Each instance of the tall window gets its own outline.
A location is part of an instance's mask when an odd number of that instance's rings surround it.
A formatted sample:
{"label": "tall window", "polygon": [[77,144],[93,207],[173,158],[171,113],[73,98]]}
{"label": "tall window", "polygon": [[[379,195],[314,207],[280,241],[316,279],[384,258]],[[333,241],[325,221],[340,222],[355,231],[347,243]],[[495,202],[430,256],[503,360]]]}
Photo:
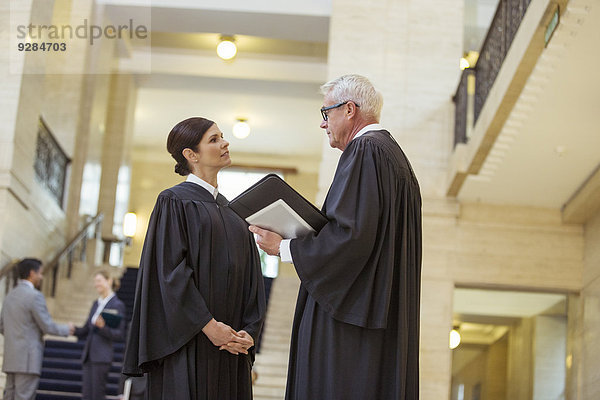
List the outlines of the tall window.
{"label": "tall window", "polygon": [[101,171],[102,173],[101,165],[97,162],[87,162],[84,167],[83,174],[80,197],[80,203],[79,214],[84,215],[95,216],[98,211],[98,204],[100,187]]}

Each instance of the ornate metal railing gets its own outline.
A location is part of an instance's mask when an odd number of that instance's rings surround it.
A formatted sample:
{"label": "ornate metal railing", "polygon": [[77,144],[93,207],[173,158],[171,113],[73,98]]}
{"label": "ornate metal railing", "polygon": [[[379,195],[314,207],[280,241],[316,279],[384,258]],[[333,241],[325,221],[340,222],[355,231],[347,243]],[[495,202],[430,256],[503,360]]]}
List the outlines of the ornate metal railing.
{"label": "ornate metal railing", "polygon": [[37,177],[44,187],[46,187],[62,209],[63,203],[68,164],[70,160],[60,146],[43,120],[40,116],[39,122],[36,150],[36,157],[34,165],[35,172]]}
{"label": "ornate metal railing", "polygon": [[[51,297],[54,297],[56,293],[56,287],[59,277],[59,271],[62,264],[66,259],[66,266],[65,277],[70,278],[72,273],[73,263],[76,256],[82,263],[86,258],[87,240],[93,237],[99,237],[100,233],[100,228],[103,218],[103,214],[98,214],[88,222],[84,226],[67,245],[62,248],[50,262],[44,264],[44,270],[45,280],[49,280],[48,285]],[[19,260],[15,260],[4,266],[0,271],[0,280],[6,276],[6,293],[12,287],[16,285],[18,279],[15,267]],[[93,234],[90,234],[91,227],[94,227]]]}
{"label": "ornate metal railing", "polygon": [[495,14],[480,52],[479,58],[475,67],[476,79],[474,113],[474,122],[476,122],[507,53],[524,16],[528,6],[531,0],[500,0]]}
{"label": "ornate metal railing", "polygon": [[[50,296],[54,297],[56,293],[56,287],[59,277],[59,270],[63,261],[66,259],[67,264],[66,277],[70,280],[74,259],[77,251],[78,260],[82,262],[86,259],[87,242],[89,238],[100,236],[100,229],[103,219],[103,214],[99,213],[86,224],[64,248],[59,251],[53,259],[44,266],[44,272],[46,277],[50,277]],[[92,226],[94,227],[92,236],[89,233]]]}
{"label": "ornate metal railing", "polygon": [[467,129],[469,97],[468,86],[469,77],[474,74],[474,69],[468,68],[463,70],[459,84],[453,99],[455,105],[454,138],[454,147],[459,143],[467,143]]}

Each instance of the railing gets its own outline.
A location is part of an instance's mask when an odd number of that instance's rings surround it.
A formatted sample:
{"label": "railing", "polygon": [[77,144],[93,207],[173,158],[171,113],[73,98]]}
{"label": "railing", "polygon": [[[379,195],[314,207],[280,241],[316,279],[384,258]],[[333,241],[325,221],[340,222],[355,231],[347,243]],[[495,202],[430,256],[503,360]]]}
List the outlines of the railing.
{"label": "railing", "polygon": [[474,114],[474,121],[476,122],[499,71],[531,0],[500,0],[495,14],[480,52],[479,58],[475,67],[476,79]]}
{"label": "railing", "polygon": [[[91,227],[94,227],[93,237],[99,237],[100,228],[103,218],[103,214],[98,214],[87,223],[64,248],[60,250],[52,260],[44,265],[44,273],[50,280],[50,296],[54,297],[56,293],[56,285],[59,278],[59,271],[63,260],[66,258],[67,264],[66,277],[70,279],[72,271],[75,256],[78,256],[78,260],[83,262],[86,258],[87,242],[90,237],[89,232]],[[6,293],[11,287],[15,286],[18,278],[15,267],[19,260],[10,263],[0,270],[0,280],[6,276]]]}
{"label": "railing", "polygon": [[473,113],[474,114],[473,123],[477,121],[491,88],[494,83],[499,71],[531,0],[500,0],[493,19],[482,46],[476,65],[473,69],[464,69],[456,93],[453,99],[455,103],[455,143],[466,143],[467,138],[466,134],[467,129],[469,106],[467,90],[468,83],[468,76],[474,73],[475,77],[475,89]]}
{"label": "railing", "polygon": [[18,278],[15,267],[20,260],[13,260],[3,267],[0,271],[0,281],[6,277],[5,284],[5,288],[4,293],[7,293],[10,289],[16,285]]}
{"label": "railing", "polygon": [[469,68],[463,70],[457,90],[453,98],[455,105],[454,147],[459,143],[467,143],[467,128],[468,120],[469,92],[468,94],[469,79],[474,73],[473,69]]}
{"label": "railing", "polygon": [[93,237],[98,237],[100,233],[100,228],[103,218],[103,214],[100,213],[90,220],[75,236],[51,261],[44,266],[44,270],[47,275],[51,277],[51,284],[50,296],[54,298],[56,291],[56,286],[58,279],[58,273],[62,261],[66,256],[67,262],[67,273],[66,275],[70,280],[72,269],[75,250],[79,250],[79,261],[83,262],[86,258],[87,241],[90,227],[94,226],[94,232]]}

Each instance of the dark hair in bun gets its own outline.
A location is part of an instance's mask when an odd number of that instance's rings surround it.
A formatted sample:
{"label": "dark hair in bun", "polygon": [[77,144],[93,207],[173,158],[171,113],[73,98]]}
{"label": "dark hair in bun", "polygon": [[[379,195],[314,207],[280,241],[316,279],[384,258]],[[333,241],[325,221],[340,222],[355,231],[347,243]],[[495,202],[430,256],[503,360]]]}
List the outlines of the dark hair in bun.
{"label": "dark hair in bun", "polygon": [[198,151],[198,145],[206,131],[215,124],[213,121],[200,117],[193,117],[182,121],[175,125],[169,134],[167,141],[167,150],[176,161],[175,170],[179,175],[185,176],[191,173],[190,167],[182,152],[185,148],[189,148],[194,151]]}

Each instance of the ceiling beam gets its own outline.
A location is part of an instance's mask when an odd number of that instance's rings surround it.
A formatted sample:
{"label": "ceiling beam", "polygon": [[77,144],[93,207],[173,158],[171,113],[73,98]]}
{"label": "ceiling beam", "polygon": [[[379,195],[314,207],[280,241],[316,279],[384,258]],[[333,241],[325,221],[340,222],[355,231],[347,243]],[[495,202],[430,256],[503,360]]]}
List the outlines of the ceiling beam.
{"label": "ceiling beam", "polygon": [[202,51],[194,52],[180,51],[154,48],[150,51],[134,51],[130,58],[120,58],[116,67],[119,73],[146,74],[169,74],[189,76],[201,76],[215,78],[242,79],[273,81],[288,81],[320,84],[327,80],[327,63],[318,61],[310,61],[288,57],[281,59],[270,57],[255,57],[239,58],[232,62],[226,63],[217,57],[214,52]]}

